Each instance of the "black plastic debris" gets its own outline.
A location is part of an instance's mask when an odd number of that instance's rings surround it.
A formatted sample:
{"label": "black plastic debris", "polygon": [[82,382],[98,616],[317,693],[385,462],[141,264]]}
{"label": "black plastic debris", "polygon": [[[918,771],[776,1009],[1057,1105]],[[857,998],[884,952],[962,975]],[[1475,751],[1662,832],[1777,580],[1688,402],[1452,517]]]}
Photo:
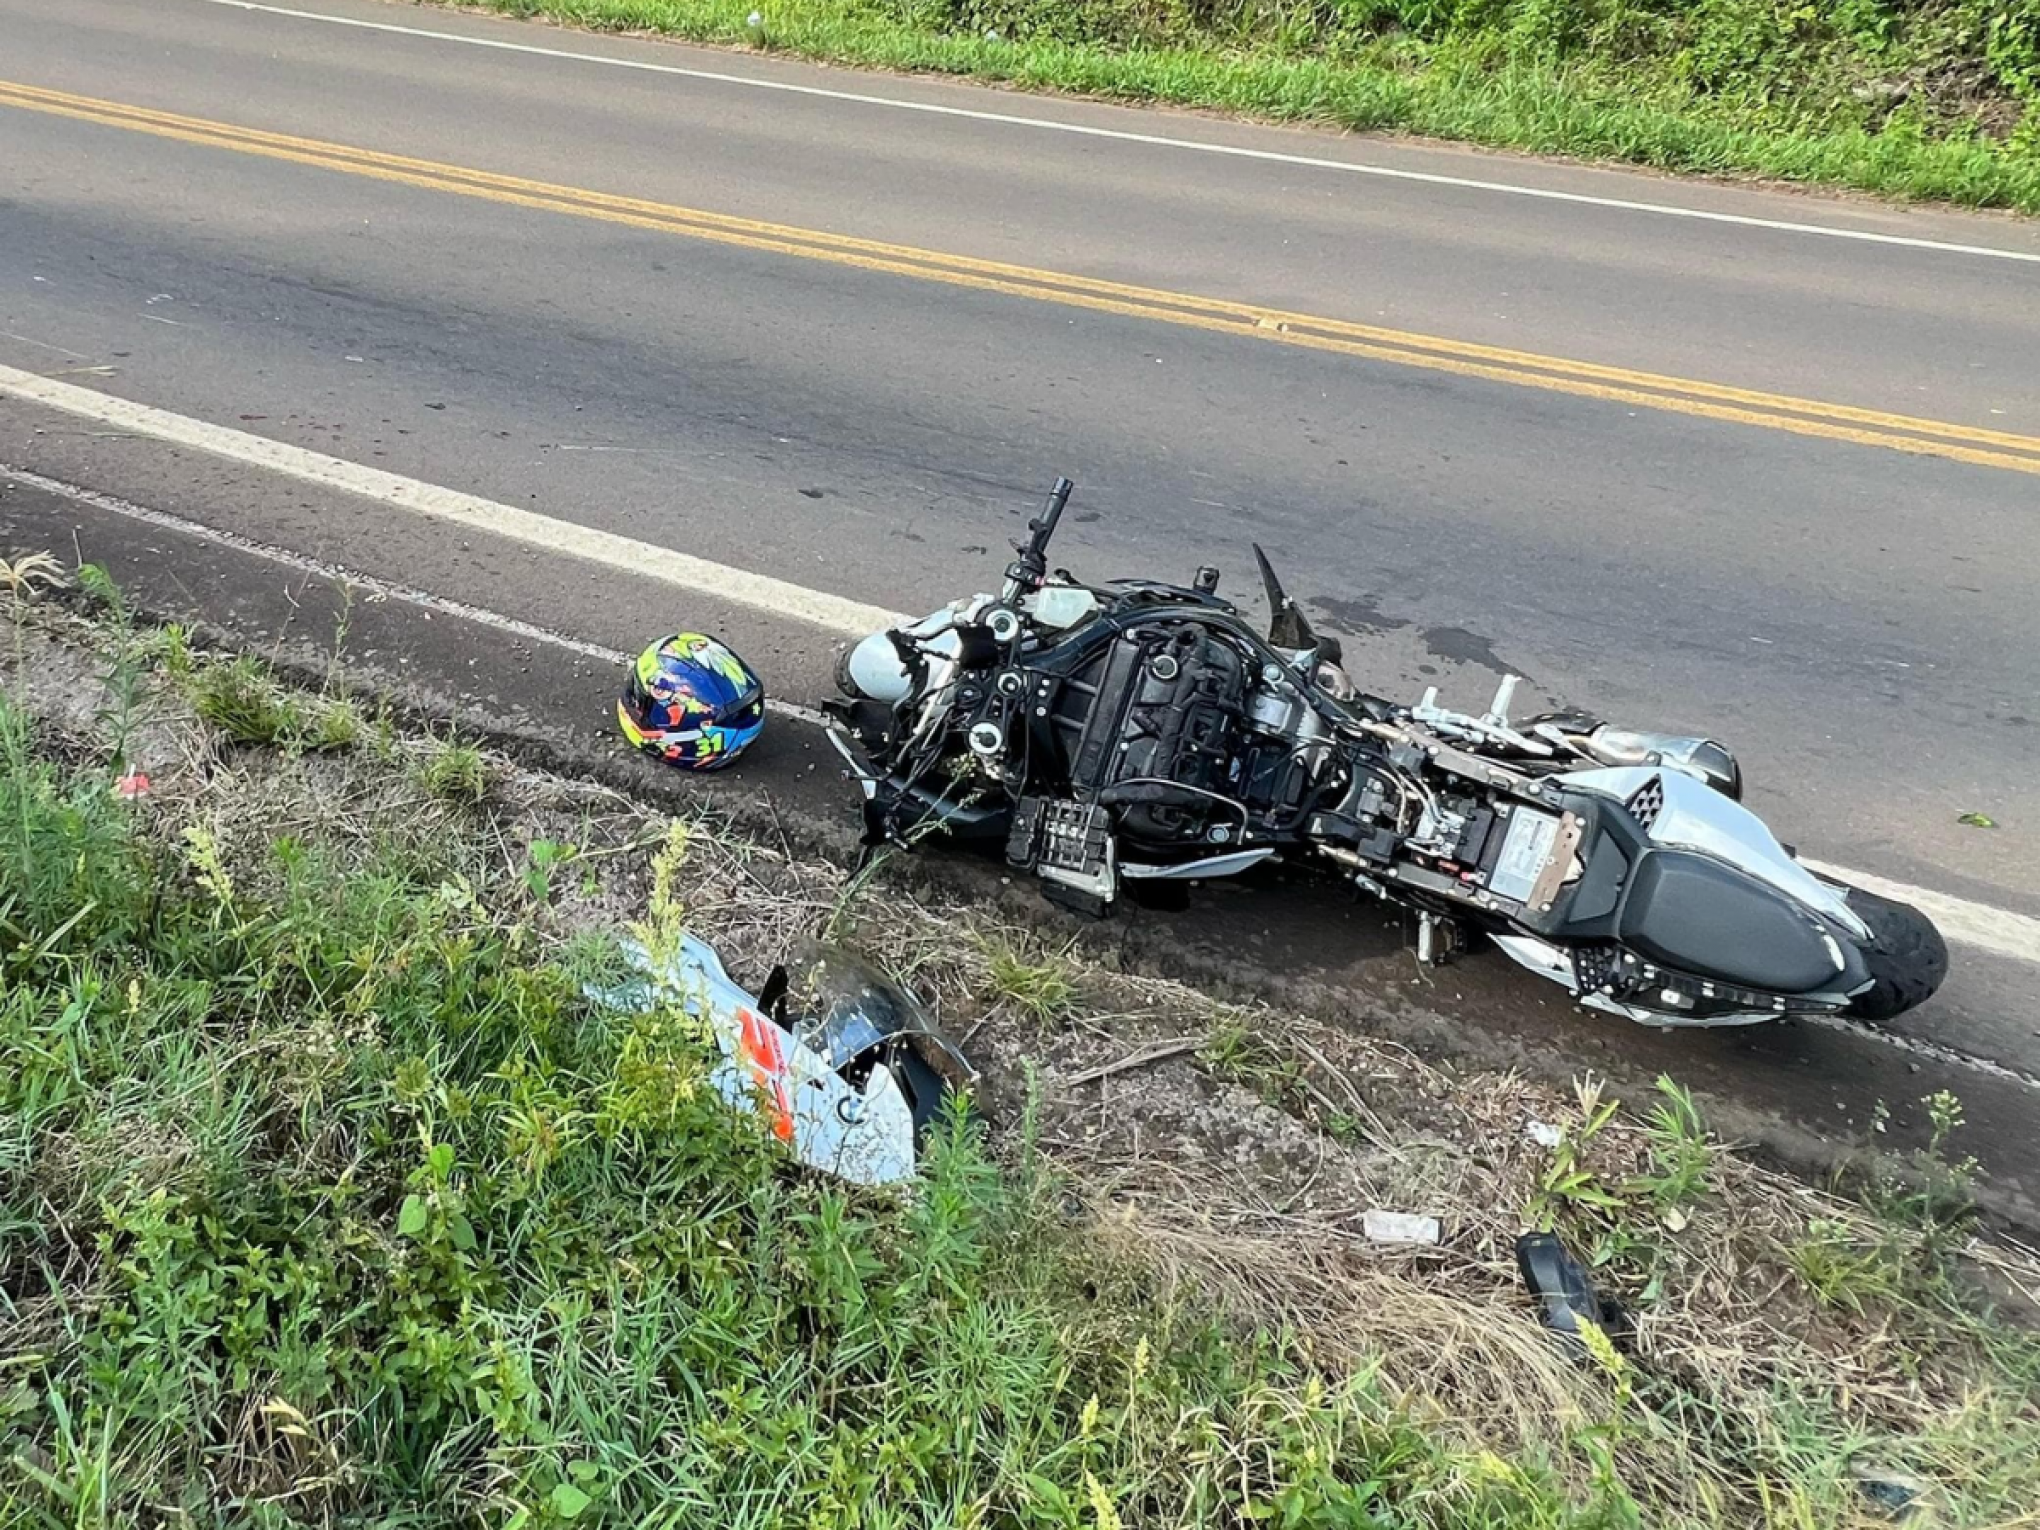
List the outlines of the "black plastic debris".
{"label": "black plastic debris", "polygon": [[1857,1467],[1856,1474],[1858,1487],[1866,1498],[1893,1520],[1904,1520],[1918,1507],[1926,1488],[1920,1481],[1904,1473]]}
{"label": "black plastic debris", "polygon": [[1526,1287],[1537,1301],[1542,1324],[1575,1348],[1582,1347],[1580,1324],[1584,1320],[1616,1340],[1627,1335],[1627,1315],[1616,1301],[1601,1296],[1594,1288],[1583,1265],[1569,1253],[1555,1233],[1530,1231],[1519,1236],[1516,1246],[1517,1262]]}

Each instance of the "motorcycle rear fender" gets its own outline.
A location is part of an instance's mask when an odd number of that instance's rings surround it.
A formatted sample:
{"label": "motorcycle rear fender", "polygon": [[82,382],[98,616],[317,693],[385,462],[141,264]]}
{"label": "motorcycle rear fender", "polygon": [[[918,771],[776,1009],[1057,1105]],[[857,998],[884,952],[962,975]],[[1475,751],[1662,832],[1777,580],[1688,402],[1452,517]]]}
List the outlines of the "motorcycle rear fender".
{"label": "motorcycle rear fender", "polygon": [[1870,935],[1843,895],[1806,871],[1777,841],[1766,824],[1750,810],[1691,775],[1675,769],[1655,767],[1614,767],[1570,772],[1555,783],[1569,792],[1627,804],[1655,781],[1662,805],[1648,839],[1660,845],[1686,847],[1711,855],[1769,883],[1796,904],[1807,908],[1861,941]]}
{"label": "motorcycle rear fender", "polygon": [[[1739,884],[1735,890],[1747,909],[1753,896],[1774,901],[1781,939],[1791,930],[1793,940],[1803,942],[1808,925],[1819,927],[1835,966],[1832,974],[1805,988],[1788,991],[1782,996],[1842,1000],[1870,979],[1858,942],[1851,932],[1734,863],[1699,850],[1655,845],[1619,804],[1576,793],[1564,801],[1566,809],[1582,820],[1581,876],[1566,888],[1547,913],[1528,909],[1515,922],[1550,944],[1564,948],[1597,941],[1630,945],[1623,936],[1630,923],[1630,898],[1647,860],[1658,857],[1694,858],[1721,866]],[[1688,967],[1681,969],[1690,977],[1734,982],[1721,972]]]}

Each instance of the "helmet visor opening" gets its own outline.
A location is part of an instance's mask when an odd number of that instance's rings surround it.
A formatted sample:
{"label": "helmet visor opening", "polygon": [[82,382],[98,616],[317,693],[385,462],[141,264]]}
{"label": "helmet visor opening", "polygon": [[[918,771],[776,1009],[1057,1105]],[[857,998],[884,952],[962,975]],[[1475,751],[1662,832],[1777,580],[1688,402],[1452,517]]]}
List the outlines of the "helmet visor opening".
{"label": "helmet visor opening", "polygon": [[724,727],[740,728],[752,726],[763,720],[764,695],[761,688],[753,688],[741,696],[717,709],[714,715],[714,723]]}

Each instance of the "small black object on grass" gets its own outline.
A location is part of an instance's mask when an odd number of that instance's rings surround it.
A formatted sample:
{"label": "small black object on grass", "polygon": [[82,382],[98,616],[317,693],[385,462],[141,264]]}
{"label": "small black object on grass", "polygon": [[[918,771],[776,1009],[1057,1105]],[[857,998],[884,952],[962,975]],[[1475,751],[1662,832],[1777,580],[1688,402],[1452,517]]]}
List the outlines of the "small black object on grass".
{"label": "small black object on grass", "polygon": [[1530,1231],[1519,1236],[1516,1246],[1517,1261],[1526,1287],[1537,1301],[1543,1326],[1562,1337],[1569,1347],[1581,1349],[1580,1324],[1583,1319],[1615,1339],[1628,1334],[1627,1315],[1615,1300],[1603,1298],[1594,1288],[1584,1267],[1567,1251],[1555,1233]]}
{"label": "small black object on grass", "polygon": [[1868,1476],[1858,1478],[1858,1485],[1864,1496],[1894,1519],[1902,1519],[1908,1517],[1921,1495],[1921,1488],[1910,1479],[1881,1476]]}

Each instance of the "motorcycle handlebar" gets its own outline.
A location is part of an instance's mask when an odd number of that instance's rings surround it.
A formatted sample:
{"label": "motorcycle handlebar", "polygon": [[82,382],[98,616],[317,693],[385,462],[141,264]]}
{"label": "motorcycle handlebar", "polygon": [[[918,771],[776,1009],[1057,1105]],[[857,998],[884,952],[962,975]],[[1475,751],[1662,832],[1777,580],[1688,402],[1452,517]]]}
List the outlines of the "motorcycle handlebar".
{"label": "motorcycle handlebar", "polygon": [[1029,537],[1025,542],[1015,544],[1018,561],[1009,567],[1005,599],[1014,600],[1027,588],[1038,587],[1046,576],[1046,550],[1075,485],[1069,478],[1059,476],[1041,512],[1028,523]]}
{"label": "motorcycle handlebar", "polygon": [[1059,476],[1045,504],[1043,514],[1030,522],[1030,531],[1034,533],[1030,550],[1044,553],[1074,488],[1073,482],[1065,476]]}

